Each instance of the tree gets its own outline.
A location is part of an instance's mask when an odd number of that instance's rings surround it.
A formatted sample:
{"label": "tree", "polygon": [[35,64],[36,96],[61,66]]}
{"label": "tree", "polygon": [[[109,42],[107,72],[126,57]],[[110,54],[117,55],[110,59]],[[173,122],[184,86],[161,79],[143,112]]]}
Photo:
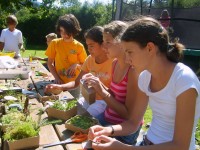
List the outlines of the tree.
{"label": "tree", "polygon": [[115,20],[120,20],[122,9],[121,10],[122,6],[123,0],[116,0],[116,9]]}
{"label": "tree", "polygon": [[[187,8],[196,7],[200,6],[200,0],[174,0],[174,3],[175,7],[183,8]],[[173,0],[169,0],[169,5],[171,5],[172,1]]]}
{"label": "tree", "polygon": [[97,3],[92,4],[85,2],[87,3],[85,3],[81,5],[80,3],[76,4],[70,4],[61,5],[61,7],[51,7],[50,9],[48,5],[45,9],[44,5],[43,3],[41,7],[35,8],[24,8],[19,10],[16,14],[17,17],[19,21],[19,23],[17,27],[18,28],[22,31],[23,35],[26,37],[28,45],[31,44],[44,44],[45,39],[44,36],[51,32],[55,32],[55,25],[59,17],[65,14],[71,13],[75,15],[79,21],[82,29],[82,32],[75,38],[80,41],[84,42],[84,36],[83,36],[85,31],[93,26],[98,25],[102,25],[106,24],[111,21],[111,5],[106,5],[101,3],[95,2]]}
{"label": "tree", "polygon": [[20,8],[25,7],[30,7],[32,6],[32,2],[29,0],[0,0],[0,4],[1,10],[3,10],[10,13],[14,13],[12,12],[20,9]]}

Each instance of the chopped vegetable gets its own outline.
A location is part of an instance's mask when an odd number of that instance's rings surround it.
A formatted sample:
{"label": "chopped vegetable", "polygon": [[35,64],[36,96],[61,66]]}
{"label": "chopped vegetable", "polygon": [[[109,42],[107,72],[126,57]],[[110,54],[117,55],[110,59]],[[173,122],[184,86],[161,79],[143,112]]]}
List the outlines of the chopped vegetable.
{"label": "chopped vegetable", "polygon": [[73,125],[82,129],[87,129],[96,124],[97,124],[97,121],[96,120],[86,116],[76,115],[77,116],[73,117],[67,121],[67,123]]}

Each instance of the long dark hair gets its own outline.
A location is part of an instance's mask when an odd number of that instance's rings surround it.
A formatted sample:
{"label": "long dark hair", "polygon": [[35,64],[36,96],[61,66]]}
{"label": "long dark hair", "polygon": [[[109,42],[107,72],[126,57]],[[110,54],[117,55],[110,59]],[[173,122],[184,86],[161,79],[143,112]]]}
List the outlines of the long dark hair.
{"label": "long dark hair", "polygon": [[123,41],[130,42],[132,41],[137,43],[142,47],[144,47],[150,42],[154,43],[159,49],[161,53],[165,54],[168,59],[169,60],[173,62],[178,62],[182,60],[183,56],[183,52],[184,46],[178,42],[178,40],[171,42],[169,41],[169,37],[166,29],[164,29],[160,23],[156,20],[154,18],[148,17],[141,17],[130,23],[130,25],[123,35],[121,39]]}

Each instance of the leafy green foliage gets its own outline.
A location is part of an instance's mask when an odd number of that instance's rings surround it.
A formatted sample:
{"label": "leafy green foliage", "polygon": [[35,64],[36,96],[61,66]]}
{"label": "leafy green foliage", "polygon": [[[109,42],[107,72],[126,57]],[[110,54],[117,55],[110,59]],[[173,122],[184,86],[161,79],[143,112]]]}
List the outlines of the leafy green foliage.
{"label": "leafy green foliage", "polygon": [[[27,41],[28,44],[42,44],[44,45],[46,40],[45,37],[48,33],[55,32],[55,25],[59,17],[65,14],[71,13],[75,15],[79,21],[82,29],[82,31],[76,38],[81,42],[85,41],[83,35],[85,31],[95,25],[103,25],[107,23],[111,20],[111,5],[105,5],[100,3],[96,3],[92,5],[87,3],[84,3],[83,5],[77,4],[77,5],[68,2],[61,6],[63,6],[63,7],[58,8],[54,7],[48,7],[48,9],[45,7],[33,8],[35,9],[26,8],[20,9],[16,14],[17,17],[19,21],[17,28],[19,28],[22,32]],[[64,5],[68,5],[66,6],[64,7]]]}
{"label": "leafy green foliage", "polygon": [[87,129],[96,124],[97,124],[96,120],[95,120],[91,118],[86,116],[76,115],[77,116],[73,117],[67,121],[67,123],[73,125],[82,129]]}
{"label": "leafy green foliage", "polygon": [[3,140],[13,141],[22,139],[31,137],[38,136],[39,132],[39,128],[37,127],[36,123],[30,120],[29,121],[23,122],[16,121],[13,125],[12,127],[8,127],[6,130],[6,131],[3,137],[5,139]]}
{"label": "leafy green foliage", "polygon": [[75,99],[76,100],[72,100],[68,102],[67,102],[65,106],[66,110],[69,110],[76,106],[77,106],[77,100]]}
{"label": "leafy green foliage", "polygon": [[11,109],[8,113],[9,114],[3,115],[2,119],[1,117],[1,122],[4,127],[6,127],[5,133],[3,137],[4,139],[5,140],[12,141],[21,139],[31,137],[37,136],[39,133],[39,127],[36,122],[31,119],[33,118],[27,117],[22,113],[21,113],[15,109]]}
{"label": "leafy green foliage", "polygon": [[[55,31],[55,25],[59,17],[60,16],[71,13],[75,15],[79,21],[82,29],[82,31],[76,38],[83,43],[85,41],[83,35],[85,31],[93,26],[98,25],[103,25],[110,22],[112,14],[111,13],[111,4],[107,5],[97,2],[92,5],[86,2],[82,4],[77,0],[60,0],[62,6],[58,7],[54,4],[55,0],[44,0],[40,7],[34,7],[30,5],[23,3],[25,7],[14,7],[18,5],[19,0],[15,1],[13,0],[9,0],[9,4],[6,5],[11,9],[1,9],[1,3],[0,4],[0,9],[4,11],[0,12],[1,16],[0,21],[0,29],[5,28],[6,24],[5,20],[7,16],[11,13],[15,13],[18,19],[19,25],[18,23],[17,28],[21,30],[25,39],[26,43],[25,45],[30,44],[46,45],[46,41],[45,36],[50,33]],[[6,1],[1,2],[3,3],[3,8]]]}
{"label": "leafy green foliage", "polygon": [[40,127],[43,126],[45,126],[51,124],[58,124],[63,123],[63,121],[59,119],[51,118],[47,118],[43,119],[40,123]]}
{"label": "leafy green foliage", "polygon": [[16,120],[21,121],[23,121],[27,118],[24,116],[25,115],[19,112],[13,111],[5,115],[3,115],[3,117],[1,119],[1,123],[4,125],[9,125],[16,121]]}
{"label": "leafy green foliage", "polygon": [[72,100],[66,103],[61,102],[63,101],[58,100],[56,101],[55,101],[52,107],[53,108],[54,108],[58,110],[66,111],[71,109],[76,106],[77,106],[77,100]]}
{"label": "leafy green foliage", "polygon": [[199,119],[198,123],[195,135],[196,139],[196,144],[199,145],[200,145],[200,121]]}
{"label": "leafy green foliage", "polygon": [[144,121],[143,130],[148,130],[145,128],[148,123],[151,123],[152,119],[152,111],[150,107],[148,107],[145,113],[144,117]]}
{"label": "leafy green foliage", "polygon": [[55,101],[52,107],[52,108],[56,108],[55,109],[64,111],[65,109],[65,107],[63,103],[59,100],[58,100],[56,101]]}
{"label": "leafy green foliage", "polygon": [[[175,7],[184,8],[188,8],[200,6],[200,1],[198,0],[174,0],[174,3]],[[169,3],[170,6],[172,2],[172,0],[170,0]]]}
{"label": "leafy green foliage", "polygon": [[0,95],[0,99],[4,98],[4,96],[12,96],[18,99],[19,101],[20,99],[20,98],[23,94],[22,93],[10,90],[11,91],[8,91]]}

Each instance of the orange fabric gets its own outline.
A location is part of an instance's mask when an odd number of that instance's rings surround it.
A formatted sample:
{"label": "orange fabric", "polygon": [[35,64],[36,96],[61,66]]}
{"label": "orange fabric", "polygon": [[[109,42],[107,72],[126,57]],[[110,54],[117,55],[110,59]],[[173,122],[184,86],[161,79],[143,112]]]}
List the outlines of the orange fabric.
{"label": "orange fabric", "polygon": [[[82,66],[82,70],[85,72],[91,73],[96,76],[99,77],[100,81],[107,87],[109,88],[110,87],[111,79],[112,69],[112,65],[113,59],[109,59],[103,63],[102,64],[98,64],[96,63],[94,58],[90,55],[91,56],[88,56],[85,62]],[[98,95],[96,95],[96,100],[103,100],[101,99],[103,98]]]}
{"label": "orange fabric", "polygon": [[55,67],[58,74],[61,79],[66,83],[72,81],[74,81],[80,72],[77,68],[76,72],[76,76],[72,78],[70,77],[68,77],[64,74],[65,72],[71,65],[76,64],[83,64],[87,56],[86,52],[83,45],[79,42],[77,40],[73,40],[73,42],[66,42],[61,38],[57,39],[52,40],[46,51],[45,55],[46,55],[50,58],[55,60]]}

